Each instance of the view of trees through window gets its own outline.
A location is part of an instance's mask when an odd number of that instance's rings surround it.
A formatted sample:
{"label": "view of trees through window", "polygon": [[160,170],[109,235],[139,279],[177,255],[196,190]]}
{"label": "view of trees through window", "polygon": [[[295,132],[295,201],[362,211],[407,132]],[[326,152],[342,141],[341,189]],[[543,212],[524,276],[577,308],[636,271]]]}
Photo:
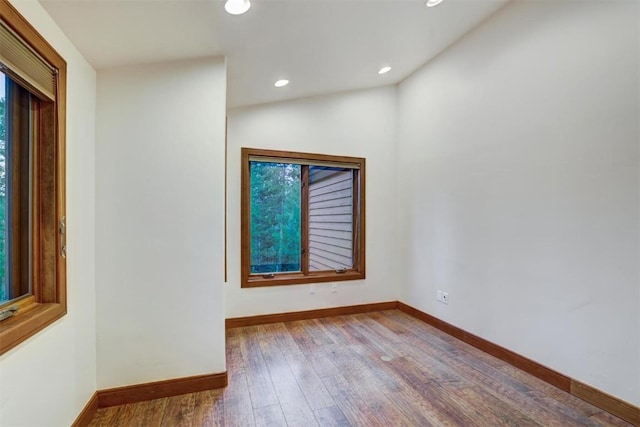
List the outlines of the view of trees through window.
{"label": "view of trees through window", "polygon": [[8,291],[7,270],[7,229],[6,225],[7,209],[6,184],[6,176],[5,172],[6,164],[6,134],[5,95],[5,77],[3,73],[0,73],[0,303],[9,299]]}
{"label": "view of trees through window", "polygon": [[301,270],[301,166],[296,164],[260,162],[250,162],[251,188],[251,273],[266,273],[297,272]]}

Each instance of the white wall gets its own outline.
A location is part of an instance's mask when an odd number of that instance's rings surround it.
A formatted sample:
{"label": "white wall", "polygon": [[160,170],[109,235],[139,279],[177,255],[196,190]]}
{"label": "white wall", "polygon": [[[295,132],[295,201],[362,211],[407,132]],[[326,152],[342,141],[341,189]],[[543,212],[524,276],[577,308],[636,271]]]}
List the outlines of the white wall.
{"label": "white wall", "polygon": [[[393,247],[396,226],[393,202],[395,195],[395,145],[396,133],[395,110],[395,87],[385,87],[379,89],[360,91],[272,104],[230,111],[228,115],[228,282],[225,288],[226,318],[398,300],[400,284],[394,274],[398,263]],[[315,294],[308,294],[308,285],[296,285],[240,289],[240,159],[241,147],[259,148],[366,157],[366,280],[338,282],[338,293],[331,293],[329,283],[318,284]]]}
{"label": "white wall", "polygon": [[[399,86],[399,148],[398,163],[403,254],[409,262],[406,302],[462,328],[637,405],[640,401],[639,152],[639,13],[637,1],[514,2]],[[436,303],[436,288],[450,292],[450,305]]]}
{"label": "white wall", "polygon": [[69,426],[96,390],[95,312],[94,209],[95,197],[95,73],[36,0],[11,0],[12,4],[50,43],[65,59],[68,65],[67,118],[67,213],[68,235],[67,282],[68,314],[50,326],[0,357],[0,426]]}
{"label": "white wall", "polygon": [[213,58],[99,71],[97,84],[96,171],[96,241],[98,389],[187,376],[225,371],[225,351],[223,301],[224,147],[226,84],[226,68],[223,59]]}

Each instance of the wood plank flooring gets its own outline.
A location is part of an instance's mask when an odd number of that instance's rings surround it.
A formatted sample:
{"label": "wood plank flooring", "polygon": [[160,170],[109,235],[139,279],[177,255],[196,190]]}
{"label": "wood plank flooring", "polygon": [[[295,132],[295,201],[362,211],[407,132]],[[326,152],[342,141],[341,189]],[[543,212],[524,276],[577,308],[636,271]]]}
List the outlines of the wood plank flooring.
{"label": "wood plank flooring", "polygon": [[397,310],[380,312],[232,329],[227,331],[227,364],[229,383],[228,388],[97,410],[91,426],[342,426],[628,426],[631,425],[597,408]]}

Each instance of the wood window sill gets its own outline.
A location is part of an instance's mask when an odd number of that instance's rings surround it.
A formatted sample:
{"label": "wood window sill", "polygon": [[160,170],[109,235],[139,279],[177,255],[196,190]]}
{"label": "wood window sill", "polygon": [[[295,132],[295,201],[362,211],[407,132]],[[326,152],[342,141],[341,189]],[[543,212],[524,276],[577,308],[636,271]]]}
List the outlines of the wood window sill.
{"label": "wood window sill", "polygon": [[365,274],[357,271],[348,271],[344,273],[327,272],[309,273],[307,276],[302,273],[277,274],[272,278],[265,278],[259,275],[253,275],[242,282],[242,288],[291,285],[341,281],[360,280],[365,279]]}
{"label": "wood window sill", "polygon": [[66,314],[66,309],[63,304],[55,303],[33,303],[25,306],[14,316],[4,321],[0,322],[0,354],[3,354],[43,329],[47,326]]}

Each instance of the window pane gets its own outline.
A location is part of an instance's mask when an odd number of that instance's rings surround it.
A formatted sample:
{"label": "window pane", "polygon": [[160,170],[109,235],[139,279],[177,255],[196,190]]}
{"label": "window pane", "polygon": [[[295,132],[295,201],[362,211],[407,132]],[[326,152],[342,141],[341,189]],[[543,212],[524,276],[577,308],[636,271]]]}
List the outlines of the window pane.
{"label": "window pane", "polygon": [[301,271],[300,259],[301,249],[301,166],[293,164],[258,162],[250,162],[251,184],[251,204],[250,208],[251,216],[251,274],[257,274]]}
{"label": "window pane", "polygon": [[32,95],[3,73],[0,77],[0,147],[0,303],[13,300],[29,294],[31,289],[30,258],[31,233],[30,226],[31,211],[32,127]]}
{"label": "window pane", "polygon": [[315,166],[310,166],[309,171],[309,271],[315,271],[349,269],[353,268],[353,230],[354,222],[353,211],[353,175],[354,171],[350,169]]}
{"label": "window pane", "polygon": [[6,220],[7,216],[6,177],[5,169],[6,167],[6,126],[5,75],[0,72],[0,303],[9,300],[9,292],[7,276],[7,243],[8,241]]}

